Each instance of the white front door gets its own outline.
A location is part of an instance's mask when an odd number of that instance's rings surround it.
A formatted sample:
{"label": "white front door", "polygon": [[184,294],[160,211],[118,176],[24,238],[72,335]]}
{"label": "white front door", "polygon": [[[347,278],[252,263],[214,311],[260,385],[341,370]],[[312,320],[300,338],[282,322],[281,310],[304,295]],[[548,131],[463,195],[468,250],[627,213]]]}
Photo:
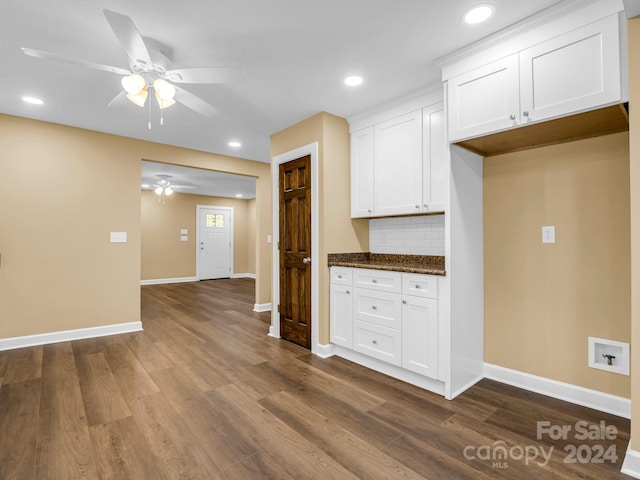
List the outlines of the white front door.
{"label": "white front door", "polygon": [[231,234],[232,210],[214,207],[209,208],[198,206],[198,276],[200,280],[224,278],[231,278],[231,259],[232,245]]}

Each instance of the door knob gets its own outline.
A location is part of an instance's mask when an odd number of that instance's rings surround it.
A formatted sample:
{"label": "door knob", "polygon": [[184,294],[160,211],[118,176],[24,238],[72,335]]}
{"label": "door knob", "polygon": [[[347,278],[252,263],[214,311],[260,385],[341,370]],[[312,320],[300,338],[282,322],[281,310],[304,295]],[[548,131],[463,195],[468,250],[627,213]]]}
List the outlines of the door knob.
{"label": "door knob", "polygon": [[303,263],[306,264],[311,264],[311,257],[307,257],[303,258]]}

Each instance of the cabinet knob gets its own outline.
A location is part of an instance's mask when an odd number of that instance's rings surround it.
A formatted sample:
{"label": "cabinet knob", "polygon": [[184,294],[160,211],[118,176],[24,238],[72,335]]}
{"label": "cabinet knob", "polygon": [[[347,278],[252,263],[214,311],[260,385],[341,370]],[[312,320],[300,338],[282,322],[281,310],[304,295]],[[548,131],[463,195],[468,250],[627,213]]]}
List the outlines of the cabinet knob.
{"label": "cabinet knob", "polygon": [[422,288],[421,287],[420,284],[415,284],[415,288],[418,289]]}
{"label": "cabinet knob", "polygon": [[419,209],[420,207],[421,206],[417,204],[416,203],[415,208]]}
{"label": "cabinet knob", "polygon": [[348,290],[346,290],[346,294],[350,294],[350,291]]}
{"label": "cabinet knob", "polygon": [[343,278],[342,275],[339,274],[337,277],[339,278],[337,279],[342,279]]}
{"label": "cabinet knob", "polygon": [[512,115],[509,116],[510,121],[511,120],[515,120],[516,118],[516,116],[512,114]]}
{"label": "cabinet knob", "polygon": [[407,304],[407,300],[402,300],[402,302],[403,304]]}
{"label": "cabinet knob", "polygon": [[424,205],[423,203],[423,206],[426,210],[428,208],[428,204],[426,202]]}
{"label": "cabinet knob", "polygon": [[377,279],[373,278],[375,279],[372,279],[372,283],[377,283]]}
{"label": "cabinet knob", "polygon": [[372,213],[372,210],[370,209],[366,210],[369,212],[367,213]]}
{"label": "cabinet knob", "polygon": [[374,345],[377,345],[377,340],[375,339],[373,339],[372,342]]}
{"label": "cabinet knob", "polygon": [[372,308],[373,310],[377,310],[377,306],[375,305],[373,305]]}
{"label": "cabinet knob", "polygon": [[524,111],[523,114],[524,117],[529,117],[529,113],[528,111]]}

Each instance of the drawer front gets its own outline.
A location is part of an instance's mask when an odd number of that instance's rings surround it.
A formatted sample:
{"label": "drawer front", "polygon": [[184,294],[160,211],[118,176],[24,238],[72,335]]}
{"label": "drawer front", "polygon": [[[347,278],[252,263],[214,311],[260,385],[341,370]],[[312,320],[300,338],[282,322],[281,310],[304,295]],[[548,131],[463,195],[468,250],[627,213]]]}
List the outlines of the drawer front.
{"label": "drawer front", "polygon": [[353,286],[358,287],[367,288],[382,291],[397,293],[401,292],[401,272],[364,269],[354,269],[354,279]]}
{"label": "drawer front", "polygon": [[411,295],[436,299],[438,298],[438,279],[436,276],[415,274],[402,274],[402,293],[406,295]]}
{"label": "drawer front", "polygon": [[355,287],[353,301],[353,317],[362,320],[391,328],[400,329],[401,325],[402,306],[400,294],[384,292]]}
{"label": "drawer front", "polygon": [[331,267],[331,283],[334,284],[348,285],[352,285],[352,269],[345,267]]}
{"label": "drawer front", "polygon": [[359,352],[395,365],[400,366],[402,362],[401,353],[401,331],[358,320],[354,320],[353,329],[353,349]]}

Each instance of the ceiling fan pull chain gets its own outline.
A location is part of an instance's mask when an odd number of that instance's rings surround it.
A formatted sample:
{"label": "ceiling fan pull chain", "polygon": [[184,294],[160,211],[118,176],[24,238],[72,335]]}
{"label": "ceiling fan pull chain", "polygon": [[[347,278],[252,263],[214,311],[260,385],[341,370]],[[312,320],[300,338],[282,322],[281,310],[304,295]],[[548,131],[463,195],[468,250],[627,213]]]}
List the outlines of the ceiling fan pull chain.
{"label": "ceiling fan pull chain", "polygon": [[163,109],[160,109],[160,124],[162,127],[163,123]]}
{"label": "ceiling fan pull chain", "polygon": [[148,106],[149,104],[148,113],[148,129],[151,130],[151,101],[149,101]]}

